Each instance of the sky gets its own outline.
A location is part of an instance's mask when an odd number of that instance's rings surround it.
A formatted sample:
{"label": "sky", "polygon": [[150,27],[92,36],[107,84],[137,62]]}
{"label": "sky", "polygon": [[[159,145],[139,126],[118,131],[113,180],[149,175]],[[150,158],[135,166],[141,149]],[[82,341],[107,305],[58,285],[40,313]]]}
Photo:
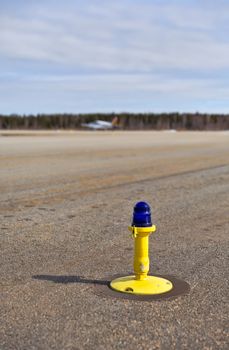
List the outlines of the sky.
{"label": "sky", "polygon": [[136,112],[192,112],[229,113],[229,0],[59,0],[0,0],[0,114],[18,113],[23,114],[51,113]]}

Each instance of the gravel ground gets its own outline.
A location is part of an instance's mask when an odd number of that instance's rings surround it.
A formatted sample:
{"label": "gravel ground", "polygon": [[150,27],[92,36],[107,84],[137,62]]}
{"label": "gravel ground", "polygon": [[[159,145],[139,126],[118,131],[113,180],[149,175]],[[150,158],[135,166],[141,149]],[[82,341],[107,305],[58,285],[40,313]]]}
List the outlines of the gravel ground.
{"label": "gravel ground", "polygon": [[[1,286],[1,330],[0,349],[222,349],[228,349],[228,277],[227,273],[228,255],[229,163],[229,134],[225,132],[89,132],[15,133],[1,132],[0,140]],[[152,205],[153,218],[158,227],[157,231],[150,239],[151,273],[177,276],[190,284],[192,290],[188,295],[172,300],[145,302],[98,296],[96,291],[102,280],[118,274],[123,275],[132,271],[133,243],[127,228],[130,223],[133,206],[139,200],[146,200]]]}

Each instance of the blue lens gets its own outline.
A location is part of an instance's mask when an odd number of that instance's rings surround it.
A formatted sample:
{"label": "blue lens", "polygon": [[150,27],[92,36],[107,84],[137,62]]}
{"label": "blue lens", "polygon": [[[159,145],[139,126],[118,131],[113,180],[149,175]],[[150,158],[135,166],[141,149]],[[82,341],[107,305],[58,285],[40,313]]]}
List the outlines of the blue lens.
{"label": "blue lens", "polygon": [[151,210],[149,205],[145,202],[142,201],[137,203],[136,204],[134,208],[133,217],[132,226],[141,227],[148,227],[152,226],[151,215]]}

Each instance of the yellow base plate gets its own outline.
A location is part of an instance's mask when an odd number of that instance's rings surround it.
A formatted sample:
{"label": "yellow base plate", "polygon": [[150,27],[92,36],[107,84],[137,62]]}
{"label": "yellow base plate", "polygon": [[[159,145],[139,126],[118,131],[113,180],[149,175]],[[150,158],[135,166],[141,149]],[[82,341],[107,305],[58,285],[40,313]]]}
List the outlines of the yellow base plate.
{"label": "yellow base plate", "polygon": [[172,283],[168,280],[164,278],[155,276],[149,276],[144,280],[136,280],[135,276],[127,276],[125,277],[118,278],[110,282],[110,284],[111,288],[115,290],[120,292],[132,294],[147,295],[152,295],[165,293],[171,290],[173,287]]}

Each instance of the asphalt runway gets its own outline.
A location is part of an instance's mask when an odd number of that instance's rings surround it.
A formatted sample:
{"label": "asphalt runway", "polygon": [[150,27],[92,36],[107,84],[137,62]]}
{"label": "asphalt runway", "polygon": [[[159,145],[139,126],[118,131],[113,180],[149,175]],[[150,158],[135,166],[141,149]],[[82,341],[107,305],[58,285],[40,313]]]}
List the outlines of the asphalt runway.
{"label": "asphalt runway", "polygon": [[[71,132],[64,132],[0,132],[0,212],[1,252],[1,322],[0,349],[107,349],[228,349],[228,271],[229,191],[229,132]],[[140,200],[148,201],[152,208],[153,220],[159,229],[150,238],[151,274],[172,275],[189,283],[191,287],[190,293],[172,300],[150,301],[123,300],[98,293],[100,287],[113,276],[129,274],[132,270],[133,250],[133,241],[127,228],[130,223],[134,204]]]}

